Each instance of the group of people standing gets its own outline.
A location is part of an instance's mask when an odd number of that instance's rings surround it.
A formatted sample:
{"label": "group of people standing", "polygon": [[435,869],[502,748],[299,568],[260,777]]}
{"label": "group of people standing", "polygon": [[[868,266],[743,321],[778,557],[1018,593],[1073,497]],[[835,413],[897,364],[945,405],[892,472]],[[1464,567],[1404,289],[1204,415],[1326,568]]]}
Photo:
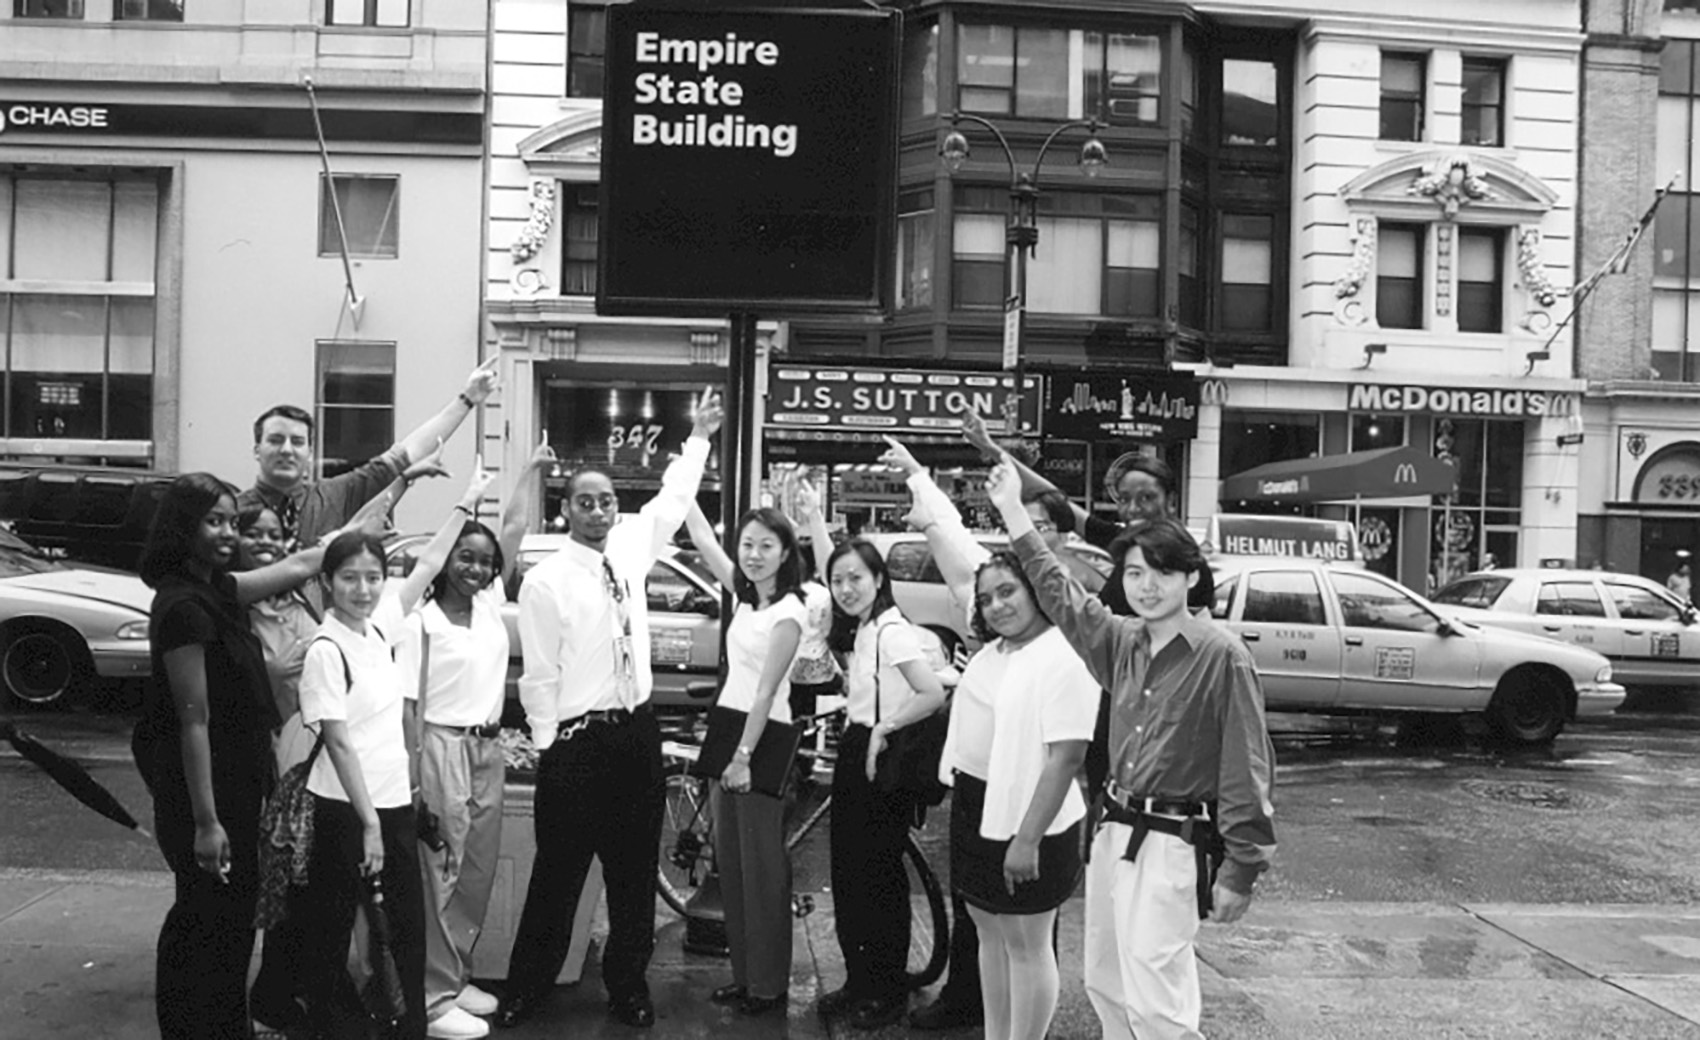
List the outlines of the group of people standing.
{"label": "group of people standing", "polygon": [[[334,1036],[351,999],[347,957],[358,906],[379,890],[406,1001],[401,1036],[474,1037],[528,1020],[552,992],[593,858],[603,865],[610,930],[601,965],[610,1016],[637,1029],[656,1021],[646,976],[654,945],[655,882],[665,788],[651,680],[645,575],[683,524],[737,605],[726,635],[727,674],[717,704],[742,714],[735,751],[710,794],[732,978],[706,997],[746,1017],[785,1012],[791,964],[790,875],[779,794],[754,788],[750,761],[766,727],[809,712],[819,691],[842,690],[847,714],[833,777],[831,873],[846,982],[820,999],[820,1012],[872,1030],[903,1018],[911,902],[901,851],[916,805],[880,779],[882,757],[904,729],[949,711],[940,779],[953,787],[950,871],[957,909],[950,982],[922,1026],[983,1020],[988,1040],[1037,1040],[1045,1035],[1061,992],[1054,936],[1057,910],[1086,876],[1086,986],[1108,1037],[1197,1037],[1200,1003],[1192,943],[1200,919],[1236,920],[1273,851],[1271,753],[1256,673],[1243,647],[1197,608],[1211,601],[1209,566],[1171,512],[1174,478],[1159,461],[1135,458],[1110,480],[1124,524],[1095,519],[1000,450],[971,413],[963,429],[993,465],[988,490],[1011,538],[1008,551],[987,552],[910,453],[894,440],[884,460],[907,472],[920,528],[982,646],[961,670],[932,658],[898,608],[883,555],[860,539],[834,545],[812,488],[801,496],[813,559],[787,516],[769,507],[745,512],[722,545],[694,502],[722,409],[711,390],[696,403],[692,433],[665,471],[660,492],[625,521],[609,475],[587,467],[566,478],[567,543],[528,572],[519,595],[520,697],[537,751],[534,863],[501,999],[471,985],[471,960],[495,879],[504,774],[498,735],[509,644],[499,609],[538,478],[523,474],[497,532],[477,519],[490,479],[480,466],[405,578],[389,580],[381,521],[410,480],[436,470],[442,443],[494,388],[493,370],[481,365],[450,405],[379,458],[340,478],[311,482],[312,417],[280,405],[254,424],[260,480],[242,493],[204,473],[179,477],[164,497],[143,557],[142,576],[156,590],[151,629],[156,677],[136,743],[155,801],[156,834],[178,886],[158,944],[157,1006],[162,1037],[248,1037],[253,1026]],[[272,780],[309,759],[314,835],[304,886],[290,892],[283,922],[265,931],[261,970],[250,993],[262,804]],[[1115,566],[1107,581],[1069,553],[1067,533],[1107,546]],[[555,464],[545,444],[531,466]]]}

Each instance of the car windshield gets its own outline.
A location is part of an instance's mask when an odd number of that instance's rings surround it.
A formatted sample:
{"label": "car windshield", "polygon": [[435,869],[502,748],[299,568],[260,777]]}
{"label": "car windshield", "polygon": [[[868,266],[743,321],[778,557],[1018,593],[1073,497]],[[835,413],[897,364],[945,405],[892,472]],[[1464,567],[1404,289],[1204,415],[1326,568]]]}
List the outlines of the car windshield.
{"label": "car windshield", "polygon": [[1430,598],[1432,603],[1482,609],[1490,609],[1510,582],[1507,577],[1483,576],[1457,580],[1443,587]]}
{"label": "car windshield", "polygon": [[680,550],[673,557],[673,561],[696,576],[703,584],[712,589],[718,589],[718,581],[703,561],[700,553],[694,550]]}
{"label": "car windshield", "polygon": [[42,573],[63,569],[63,565],[45,556],[37,549],[10,532],[0,528],[0,578],[9,578]]}

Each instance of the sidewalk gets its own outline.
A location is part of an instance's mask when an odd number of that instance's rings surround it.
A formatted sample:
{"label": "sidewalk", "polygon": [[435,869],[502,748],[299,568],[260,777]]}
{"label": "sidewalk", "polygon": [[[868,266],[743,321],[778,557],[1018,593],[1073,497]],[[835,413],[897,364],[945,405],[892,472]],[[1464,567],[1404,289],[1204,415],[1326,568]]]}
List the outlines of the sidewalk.
{"label": "sidewalk", "polygon": [[[1234,928],[1204,927],[1200,942],[1205,1008],[1204,1032],[1214,1038],[1501,1038],[1700,1037],[1700,906],[1486,905],[1263,902]],[[55,1036],[138,1039],[155,1037],[152,998],[153,944],[172,895],[170,875],[150,872],[42,872],[0,870],[0,1040]],[[811,1009],[813,999],[842,980],[829,894],[822,894],[813,915],[797,923],[789,1018],[748,1021],[706,1003],[706,993],[729,978],[726,962],[682,953],[682,923],[664,910],[658,917],[658,946],[650,978],[659,1015],[653,1038],[724,1037],[826,1038],[830,1035]],[[532,1023],[497,1035],[517,1040],[546,1037],[631,1038],[641,1035],[607,1020],[594,960],[580,985],[560,989]],[[1061,939],[1065,989],[1052,1040],[1087,1040],[1100,1031],[1080,982],[1081,902],[1065,907]],[[829,1033],[879,1040],[916,1034],[896,1026],[875,1034]],[[945,1035],[965,1040],[978,1029]]]}

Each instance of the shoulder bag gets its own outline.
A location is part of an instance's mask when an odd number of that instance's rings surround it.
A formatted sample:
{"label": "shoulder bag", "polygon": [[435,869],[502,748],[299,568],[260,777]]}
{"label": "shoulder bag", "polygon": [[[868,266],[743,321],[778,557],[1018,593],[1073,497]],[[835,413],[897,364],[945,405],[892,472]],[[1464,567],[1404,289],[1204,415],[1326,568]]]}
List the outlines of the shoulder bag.
{"label": "shoulder bag", "polygon": [[[883,791],[909,795],[918,805],[931,807],[941,804],[949,790],[938,776],[949,723],[948,713],[941,710],[889,733],[886,738],[886,746],[876,762],[875,786]],[[881,717],[881,688],[880,637],[885,625],[875,635],[874,673],[875,687],[875,725],[879,725]]]}

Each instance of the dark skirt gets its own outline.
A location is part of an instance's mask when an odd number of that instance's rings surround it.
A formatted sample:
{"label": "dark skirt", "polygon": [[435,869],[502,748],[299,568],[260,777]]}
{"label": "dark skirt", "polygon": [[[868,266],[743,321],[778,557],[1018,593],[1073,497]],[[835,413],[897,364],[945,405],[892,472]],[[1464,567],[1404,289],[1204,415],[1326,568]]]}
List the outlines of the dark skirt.
{"label": "dark skirt", "polygon": [[1009,840],[993,841],[980,836],[980,824],[986,792],[986,782],[967,774],[955,772],[950,825],[950,867],[953,890],[968,904],[990,913],[1010,915],[1031,915],[1056,909],[1070,897],[1077,886],[1083,869],[1080,840],[1080,822],[1060,833],[1044,837],[1039,844],[1039,879],[1018,884],[1011,896],[1002,873]]}

